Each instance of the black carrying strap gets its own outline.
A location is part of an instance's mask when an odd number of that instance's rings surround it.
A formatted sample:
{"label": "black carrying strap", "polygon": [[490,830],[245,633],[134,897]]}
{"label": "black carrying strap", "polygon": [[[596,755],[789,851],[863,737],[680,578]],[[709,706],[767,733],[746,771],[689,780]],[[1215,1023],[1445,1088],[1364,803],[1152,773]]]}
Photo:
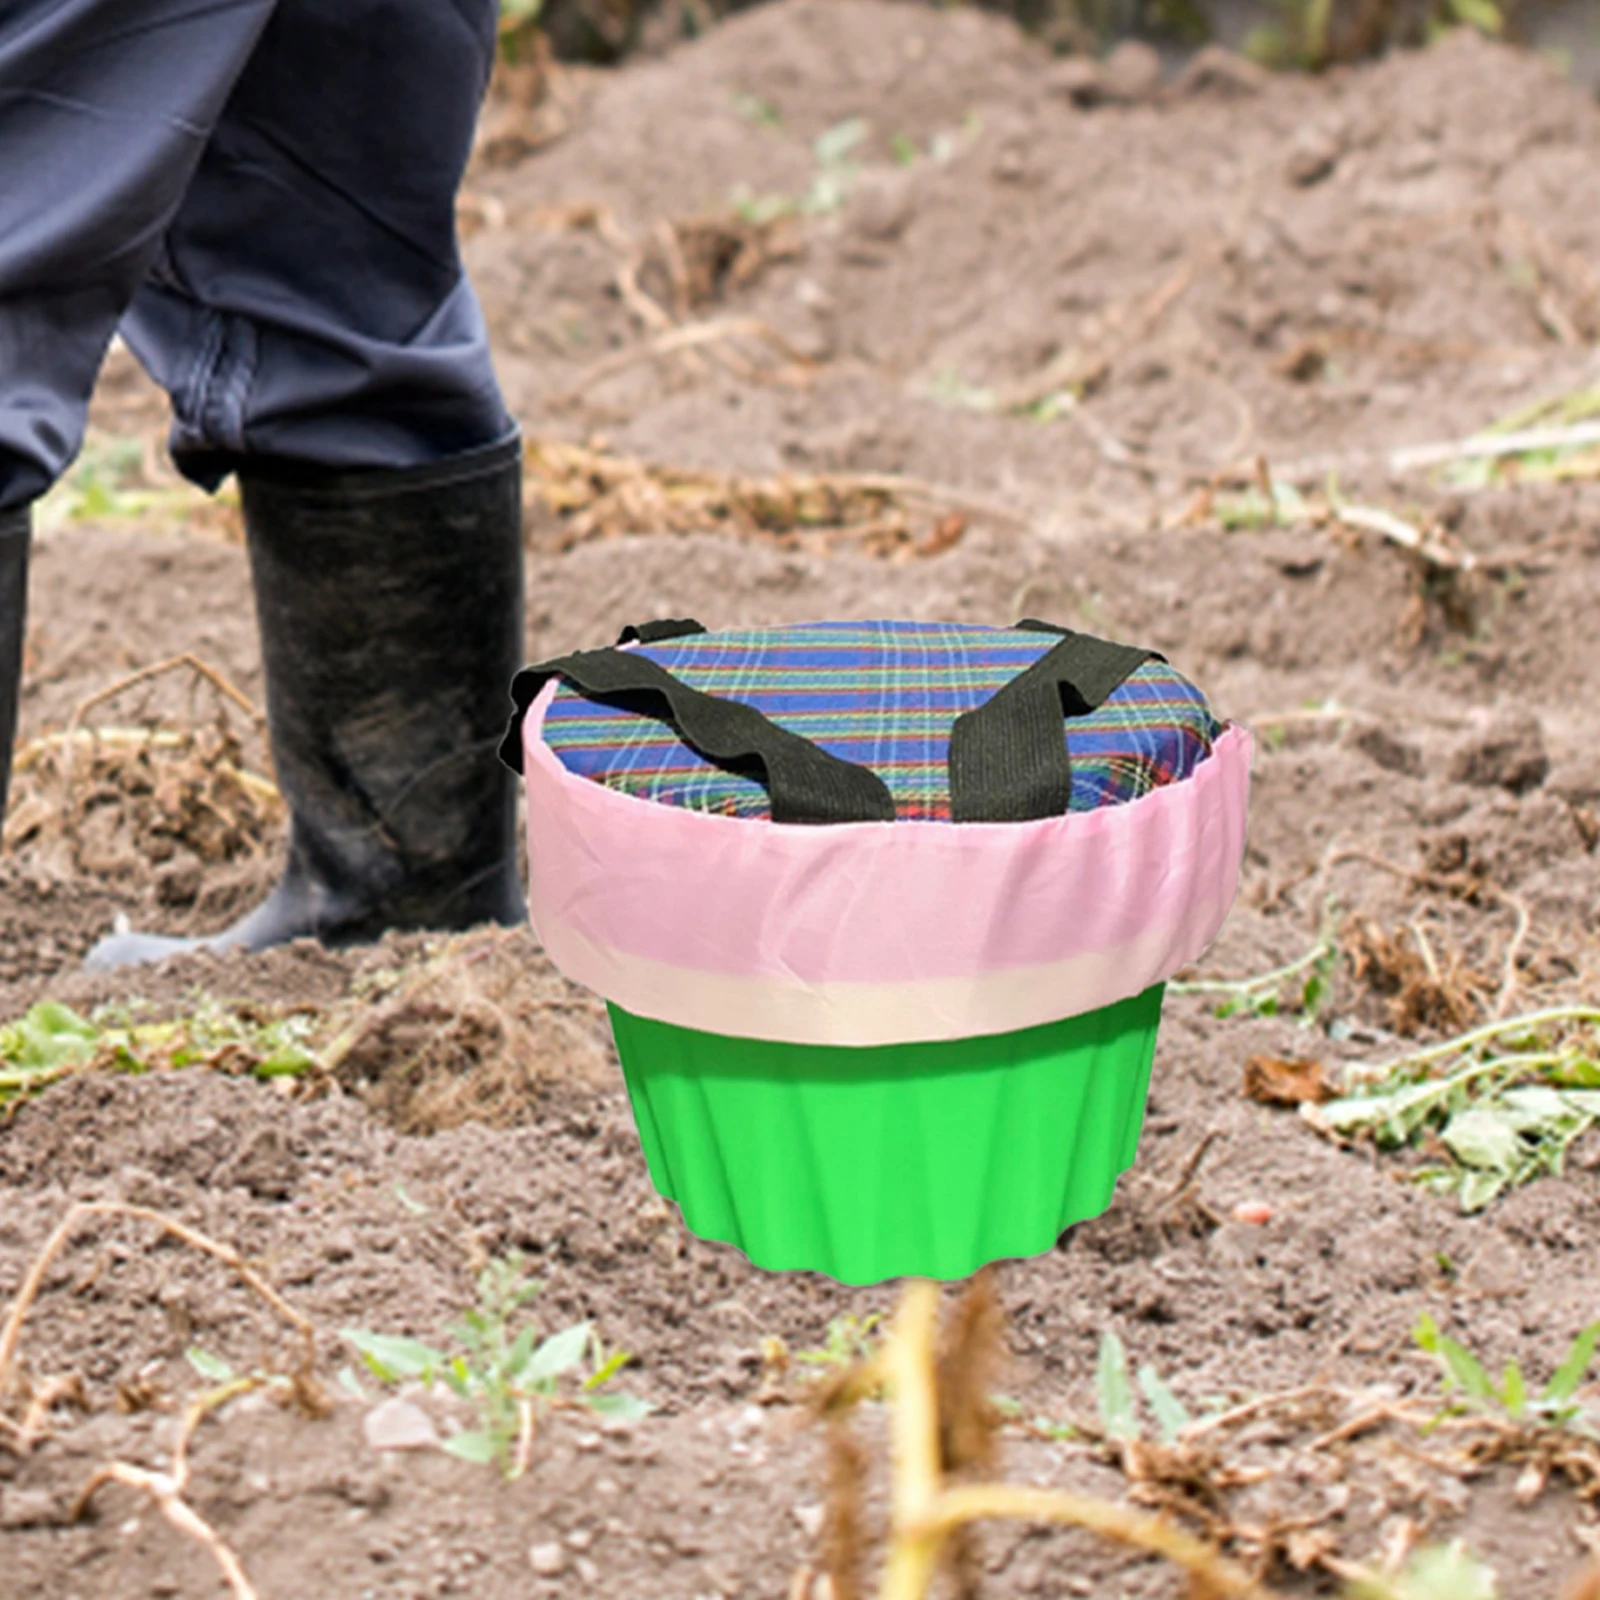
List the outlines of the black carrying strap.
{"label": "black carrying strap", "polygon": [[707,632],[704,626],[694,619],[664,619],[636,625],[624,626],[617,641],[618,645],[633,643],[651,644]]}
{"label": "black carrying strap", "polygon": [[949,781],[953,822],[1025,821],[1066,813],[1071,798],[1071,762],[1062,719],[1086,715],[1099,707],[1144,660],[1165,658],[1143,648],[1117,644],[1026,618],[1015,628],[1060,635],[1060,642],[980,706],[959,716],[952,726],[949,750]]}
{"label": "black carrying strap", "polygon": [[521,724],[528,707],[551,678],[559,676],[579,690],[586,698],[666,722],[688,746],[714,765],[761,781],[769,792],[773,822],[811,824],[894,821],[895,800],[881,778],[870,769],[836,758],[810,741],[785,730],[750,705],[696,691],[646,657],[630,651],[603,649],[565,656],[518,673],[511,690],[518,710],[501,751],[502,760],[522,771]]}
{"label": "black carrying strap", "polygon": [[[868,768],[836,758],[810,741],[780,727],[751,705],[696,691],[644,655],[616,648],[578,652],[522,670],[513,682],[514,714],[499,755],[517,773],[523,772],[521,729],[527,710],[551,678],[562,677],[589,699],[663,721],[706,761],[762,782],[770,794],[773,822],[813,824],[895,820],[895,801],[882,779]],[[1146,659],[1166,659],[1151,650],[1112,643],[1029,618],[1015,624],[1015,629],[1059,635],[1061,641],[983,704],[954,720],[949,746],[949,781],[953,822],[1022,821],[1063,814],[1071,798],[1071,764],[1062,720],[1093,712]],[[707,631],[689,618],[626,627],[618,644],[660,642]]]}

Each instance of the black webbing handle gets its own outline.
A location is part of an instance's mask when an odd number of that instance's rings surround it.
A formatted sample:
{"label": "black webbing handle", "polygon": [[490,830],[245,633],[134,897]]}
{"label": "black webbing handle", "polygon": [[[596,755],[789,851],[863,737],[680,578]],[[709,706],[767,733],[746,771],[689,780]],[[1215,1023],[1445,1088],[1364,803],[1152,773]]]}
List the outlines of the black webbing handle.
{"label": "black webbing handle", "polygon": [[1015,625],[1019,629],[1062,635],[1059,643],[980,706],[958,717],[952,727],[949,750],[949,778],[953,822],[1025,821],[1063,814],[1068,810],[1071,793],[1071,763],[1062,720],[1092,712],[1146,659],[1165,659],[1150,650],[1110,642],[1026,618]]}
{"label": "black webbing handle", "polygon": [[751,705],[698,692],[642,654],[616,649],[601,649],[568,655],[521,671],[511,686],[516,712],[500,753],[504,763],[522,772],[521,724],[529,706],[552,677],[562,677],[589,699],[667,723],[687,745],[713,764],[763,783],[770,796],[773,822],[815,824],[895,820],[895,801],[882,779],[869,769],[837,758],[804,738],[783,729]]}
{"label": "black webbing handle", "polygon": [[665,619],[623,627],[617,642],[620,645],[631,643],[651,644],[707,632],[704,626],[694,619]]}

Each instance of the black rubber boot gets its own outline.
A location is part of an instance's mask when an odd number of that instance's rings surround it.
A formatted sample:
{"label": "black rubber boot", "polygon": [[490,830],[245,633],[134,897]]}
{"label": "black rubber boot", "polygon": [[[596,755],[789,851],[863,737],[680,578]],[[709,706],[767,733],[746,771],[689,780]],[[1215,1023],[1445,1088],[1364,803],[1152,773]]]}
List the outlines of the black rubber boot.
{"label": "black rubber boot", "polygon": [[0,833],[3,833],[13,752],[16,738],[27,605],[28,560],[31,540],[31,525],[29,511],[25,508],[0,514]]}
{"label": "black rubber boot", "polygon": [[197,948],[258,950],[307,935],[335,947],[375,940],[390,929],[452,929],[525,920],[516,855],[516,785],[495,754],[510,711],[509,684],[521,663],[523,600],[519,441],[513,441],[415,470],[332,471],[285,463],[249,463],[239,473],[262,645],[269,727],[278,783],[290,810],[289,856],[282,880],[262,905],[218,935],[194,940],[119,932],[99,942],[86,961],[93,970],[138,963]]}

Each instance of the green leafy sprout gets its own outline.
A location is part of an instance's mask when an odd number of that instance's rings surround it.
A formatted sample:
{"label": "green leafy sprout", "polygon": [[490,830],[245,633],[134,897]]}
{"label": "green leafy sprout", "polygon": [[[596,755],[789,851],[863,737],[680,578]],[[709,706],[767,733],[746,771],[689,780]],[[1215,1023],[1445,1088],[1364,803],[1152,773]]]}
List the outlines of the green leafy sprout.
{"label": "green leafy sprout", "polygon": [[1258,975],[1236,980],[1173,980],[1167,985],[1168,993],[1217,995],[1212,1012],[1219,1019],[1241,1014],[1265,1018],[1287,1012],[1297,1013],[1307,1026],[1319,1024],[1332,998],[1332,985],[1339,958],[1339,946],[1333,930],[1339,908],[1331,898],[1325,906],[1322,929],[1316,943],[1295,961]]}
{"label": "green leafy sprout", "polygon": [[1359,1086],[1347,1097],[1301,1108],[1301,1114],[1318,1130],[1342,1139],[1368,1138],[1382,1150],[1426,1145],[1435,1158],[1411,1175],[1433,1192],[1456,1197],[1465,1212],[1480,1211],[1503,1193],[1546,1174],[1559,1175],[1571,1145],[1600,1121],[1600,1050],[1591,1031],[1600,1018],[1595,1007],[1564,1006],[1491,1023],[1439,1044],[1413,1051],[1375,1068],[1349,1068]]}
{"label": "green leafy sprout", "polygon": [[285,1015],[265,1015],[250,1007],[228,1005],[209,997],[198,997],[188,1013],[171,1021],[140,1023],[125,1008],[103,1007],[87,1019],[59,1002],[39,1001],[20,1020],[0,1026],[0,1111],[62,1077],[79,1070],[98,1069],[134,1074],[162,1068],[201,1066],[248,1073],[262,1079],[302,1076],[318,1066],[310,1044],[319,1020],[314,1013],[296,1010]]}
{"label": "green leafy sprout", "polygon": [[1440,478],[1454,488],[1471,491],[1492,487],[1514,480],[1519,483],[1560,481],[1572,478],[1591,478],[1600,473],[1600,452],[1593,435],[1593,423],[1600,418],[1600,386],[1589,386],[1535,402],[1500,418],[1479,431],[1473,440],[1488,442],[1502,441],[1507,448],[1484,452],[1469,450],[1439,467]]}
{"label": "green leafy sprout", "polygon": [[441,1350],[410,1337],[347,1329],[343,1336],[361,1356],[369,1372],[384,1384],[442,1384],[473,1407],[476,1425],[445,1438],[443,1448],[463,1460],[500,1466],[508,1478],[518,1478],[527,1468],[534,1434],[545,1416],[554,1409],[580,1408],[600,1417],[633,1421],[650,1415],[651,1405],[629,1394],[600,1392],[632,1357],[626,1351],[606,1351],[591,1323],[581,1321],[540,1340],[537,1327],[519,1315],[543,1286],[526,1276],[524,1260],[516,1254],[489,1262],[477,1279],[478,1302],[450,1329],[454,1350]]}
{"label": "green leafy sprout", "polygon": [[[1107,1439],[1114,1441],[1137,1441],[1144,1432],[1125,1347],[1115,1332],[1108,1330],[1102,1336],[1096,1367],[1095,1389],[1099,1423]],[[1155,1424],[1157,1438],[1164,1444],[1173,1444],[1193,1419],[1152,1364],[1142,1364],[1137,1373],[1137,1386]]]}
{"label": "green leafy sprout", "polygon": [[1474,1412],[1499,1416],[1515,1425],[1565,1428],[1591,1439],[1600,1439],[1600,1430],[1586,1413],[1576,1395],[1600,1343],[1600,1320],[1586,1325],[1575,1337],[1562,1360],[1541,1391],[1535,1395],[1518,1361],[1509,1360],[1498,1382],[1466,1346],[1442,1333],[1431,1315],[1423,1313],[1413,1333],[1417,1346],[1437,1359],[1448,1399],[1444,1415]]}
{"label": "green leafy sprout", "polygon": [[1427,1546],[1416,1551],[1397,1575],[1368,1574],[1352,1583],[1347,1590],[1350,1600],[1498,1600],[1499,1593],[1495,1571],[1456,1540],[1448,1544]]}
{"label": "green leafy sprout", "polygon": [[812,148],[816,169],[809,191],[799,199],[786,195],[754,196],[742,190],[734,195],[734,210],[744,221],[759,226],[793,215],[826,215],[842,208],[861,172],[854,153],[871,132],[871,123],[856,115],[832,125],[814,138]]}
{"label": "green leafy sprout", "polygon": [[859,1317],[849,1313],[832,1319],[827,1328],[824,1345],[819,1348],[795,1352],[794,1360],[809,1365],[842,1368],[875,1360],[878,1349],[877,1331],[882,1321],[881,1313],[871,1313]]}
{"label": "green leafy sprout", "polygon": [[[181,522],[208,503],[203,493],[186,482],[152,484],[147,474],[146,442],[140,437],[91,433],[73,466],[40,502],[36,514],[39,527],[49,529],[73,522],[154,518]],[[219,493],[222,500],[236,500],[236,490],[229,486]]]}

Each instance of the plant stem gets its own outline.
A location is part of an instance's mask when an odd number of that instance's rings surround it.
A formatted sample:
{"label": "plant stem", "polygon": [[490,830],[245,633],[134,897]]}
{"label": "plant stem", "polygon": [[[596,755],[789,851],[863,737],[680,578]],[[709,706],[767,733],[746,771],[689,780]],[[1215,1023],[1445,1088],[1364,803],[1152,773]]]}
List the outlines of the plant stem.
{"label": "plant stem", "polygon": [[1506,1034],[1562,1021],[1600,1022],[1600,1010],[1592,1006],[1571,1005],[1553,1008],[1494,1021],[1436,1045],[1402,1055],[1373,1070],[1375,1076],[1385,1076],[1404,1066],[1418,1065],[1468,1051],[1475,1046]]}
{"label": "plant stem", "polygon": [[928,1521],[939,1499],[941,1464],[934,1368],[934,1342],[939,1300],[938,1286],[920,1279],[907,1287],[882,1359],[892,1396],[892,1541],[883,1586],[883,1600],[926,1600],[949,1528]]}
{"label": "plant stem", "polygon": [[1200,993],[1245,993],[1274,985],[1306,969],[1327,953],[1329,946],[1328,941],[1322,939],[1308,952],[1289,964],[1257,976],[1238,980],[1214,980],[1170,981],[1167,986],[1168,992],[1181,994]]}

